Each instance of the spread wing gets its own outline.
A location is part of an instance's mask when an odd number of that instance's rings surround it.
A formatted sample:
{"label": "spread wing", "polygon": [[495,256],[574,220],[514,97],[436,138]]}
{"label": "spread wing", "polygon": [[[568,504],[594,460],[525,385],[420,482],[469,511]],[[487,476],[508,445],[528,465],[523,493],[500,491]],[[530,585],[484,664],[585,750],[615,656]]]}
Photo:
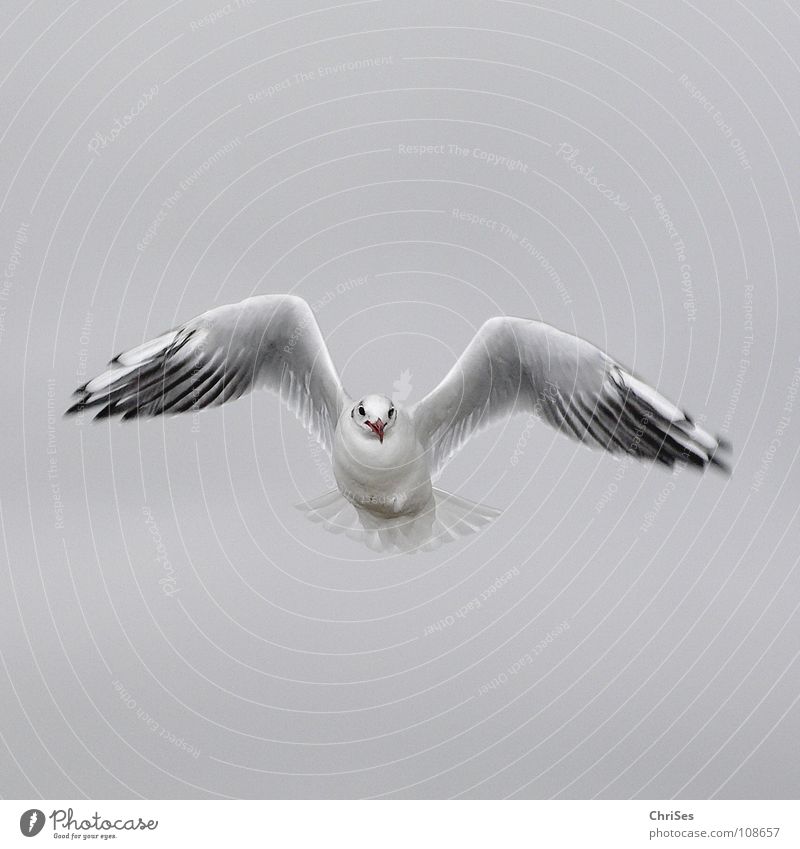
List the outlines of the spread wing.
{"label": "spread wing", "polygon": [[487,320],[443,381],[411,410],[419,433],[429,446],[432,475],[436,475],[471,435],[516,412],[535,413],[566,434],[585,443],[615,453],[624,453],[670,465],[681,460],[700,467],[713,464],[726,468],[716,455],[721,443],[693,422],[685,413],[587,341],[540,322],[511,317],[498,317]]}
{"label": "spread wing", "polygon": [[124,419],[192,411],[233,400],[256,388],[265,387],[279,394],[287,406],[328,451],[332,444],[333,432],[347,398],[309,304],[292,295],[266,295],[215,308],[156,338],[115,357],[108,370],[77,390],[79,398],[67,413],[97,408],[96,418],[118,415]]}

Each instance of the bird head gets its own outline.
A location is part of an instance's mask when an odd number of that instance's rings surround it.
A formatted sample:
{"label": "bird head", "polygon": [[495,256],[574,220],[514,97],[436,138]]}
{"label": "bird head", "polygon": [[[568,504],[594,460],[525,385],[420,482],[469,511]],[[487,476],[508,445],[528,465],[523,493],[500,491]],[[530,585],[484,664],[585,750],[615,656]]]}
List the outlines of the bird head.
{"label": "bird head", "polygon": [[383,395],[372,394],[366,396],[354,405],[351,411],[351,417],[358,427],[368,434],[378,438],[382,444],[385,435],[394,425],[397,419],[397,410],[391,399]]}

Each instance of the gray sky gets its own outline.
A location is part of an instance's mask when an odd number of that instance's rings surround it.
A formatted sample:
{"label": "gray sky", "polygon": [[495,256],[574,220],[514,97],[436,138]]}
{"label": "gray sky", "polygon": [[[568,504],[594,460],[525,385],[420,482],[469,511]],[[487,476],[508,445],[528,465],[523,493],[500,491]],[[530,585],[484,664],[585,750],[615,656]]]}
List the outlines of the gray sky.
{"label": "gray sky", "polygon": [[[798,474],[800,404],[797,173],[799,19],[787,6],[648,3],[354,3],[329,9],[319,2],[163,3],[147,0],[107,11],[64,3],[2,11],[0,182],[0,350],[5,364],[2,498],[0,792],[4,797],[504,797],[796,797],[798,792]],[[319,305],[318,319],[349,392],[401,392],[411,404],[438,382],[484,320],[499,313],[539,318],[590,339],[734,444],[732,478],[619,463],[520,417],[475,438],[448,467],[439,486],[505,511],[484,533],[433,553],[385,559],[310,524],[293,505],[331,488],[330,468],[275,398],[264,393],[200,415],[123,426],[61,419],[72,391],[118,353],[212,306],[260,293],[291,291]]]}

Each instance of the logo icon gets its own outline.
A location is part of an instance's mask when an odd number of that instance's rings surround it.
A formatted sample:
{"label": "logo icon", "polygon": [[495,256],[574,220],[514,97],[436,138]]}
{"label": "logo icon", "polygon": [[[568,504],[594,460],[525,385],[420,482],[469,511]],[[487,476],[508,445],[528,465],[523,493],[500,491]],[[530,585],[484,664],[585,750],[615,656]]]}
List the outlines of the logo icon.
{"label": "logo icon", "polygon": [[45,815],[41,810],[33,808],[26,811],[20,816],[20,829],[22,834],[28,837],[32,837],[39,834],[45,824]]}
{"label": "logo icon", "polygon": [[398,380],[394,381],[393,386],[392,401],[401,403],[407,400],[411,393],[412,389],[411,379],[412,375],[410,369],[406,369],[401,372]]}

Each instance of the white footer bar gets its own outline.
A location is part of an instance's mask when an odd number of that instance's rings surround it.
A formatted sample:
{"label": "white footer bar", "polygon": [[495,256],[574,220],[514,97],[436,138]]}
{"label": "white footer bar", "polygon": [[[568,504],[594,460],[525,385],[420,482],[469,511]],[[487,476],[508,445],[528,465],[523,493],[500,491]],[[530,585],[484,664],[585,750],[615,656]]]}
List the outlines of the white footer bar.
{"label": "white footer bar", "polygon": [[489,849],[603,847],[640,849],[645,846],[748,847],[800,847],[800,803],[793,801],[271,801],[107,800],[103,801],[0,801],[0,846],[81,844],[148,847],[315,847],[351,849],[422,849],[448,847]]}

